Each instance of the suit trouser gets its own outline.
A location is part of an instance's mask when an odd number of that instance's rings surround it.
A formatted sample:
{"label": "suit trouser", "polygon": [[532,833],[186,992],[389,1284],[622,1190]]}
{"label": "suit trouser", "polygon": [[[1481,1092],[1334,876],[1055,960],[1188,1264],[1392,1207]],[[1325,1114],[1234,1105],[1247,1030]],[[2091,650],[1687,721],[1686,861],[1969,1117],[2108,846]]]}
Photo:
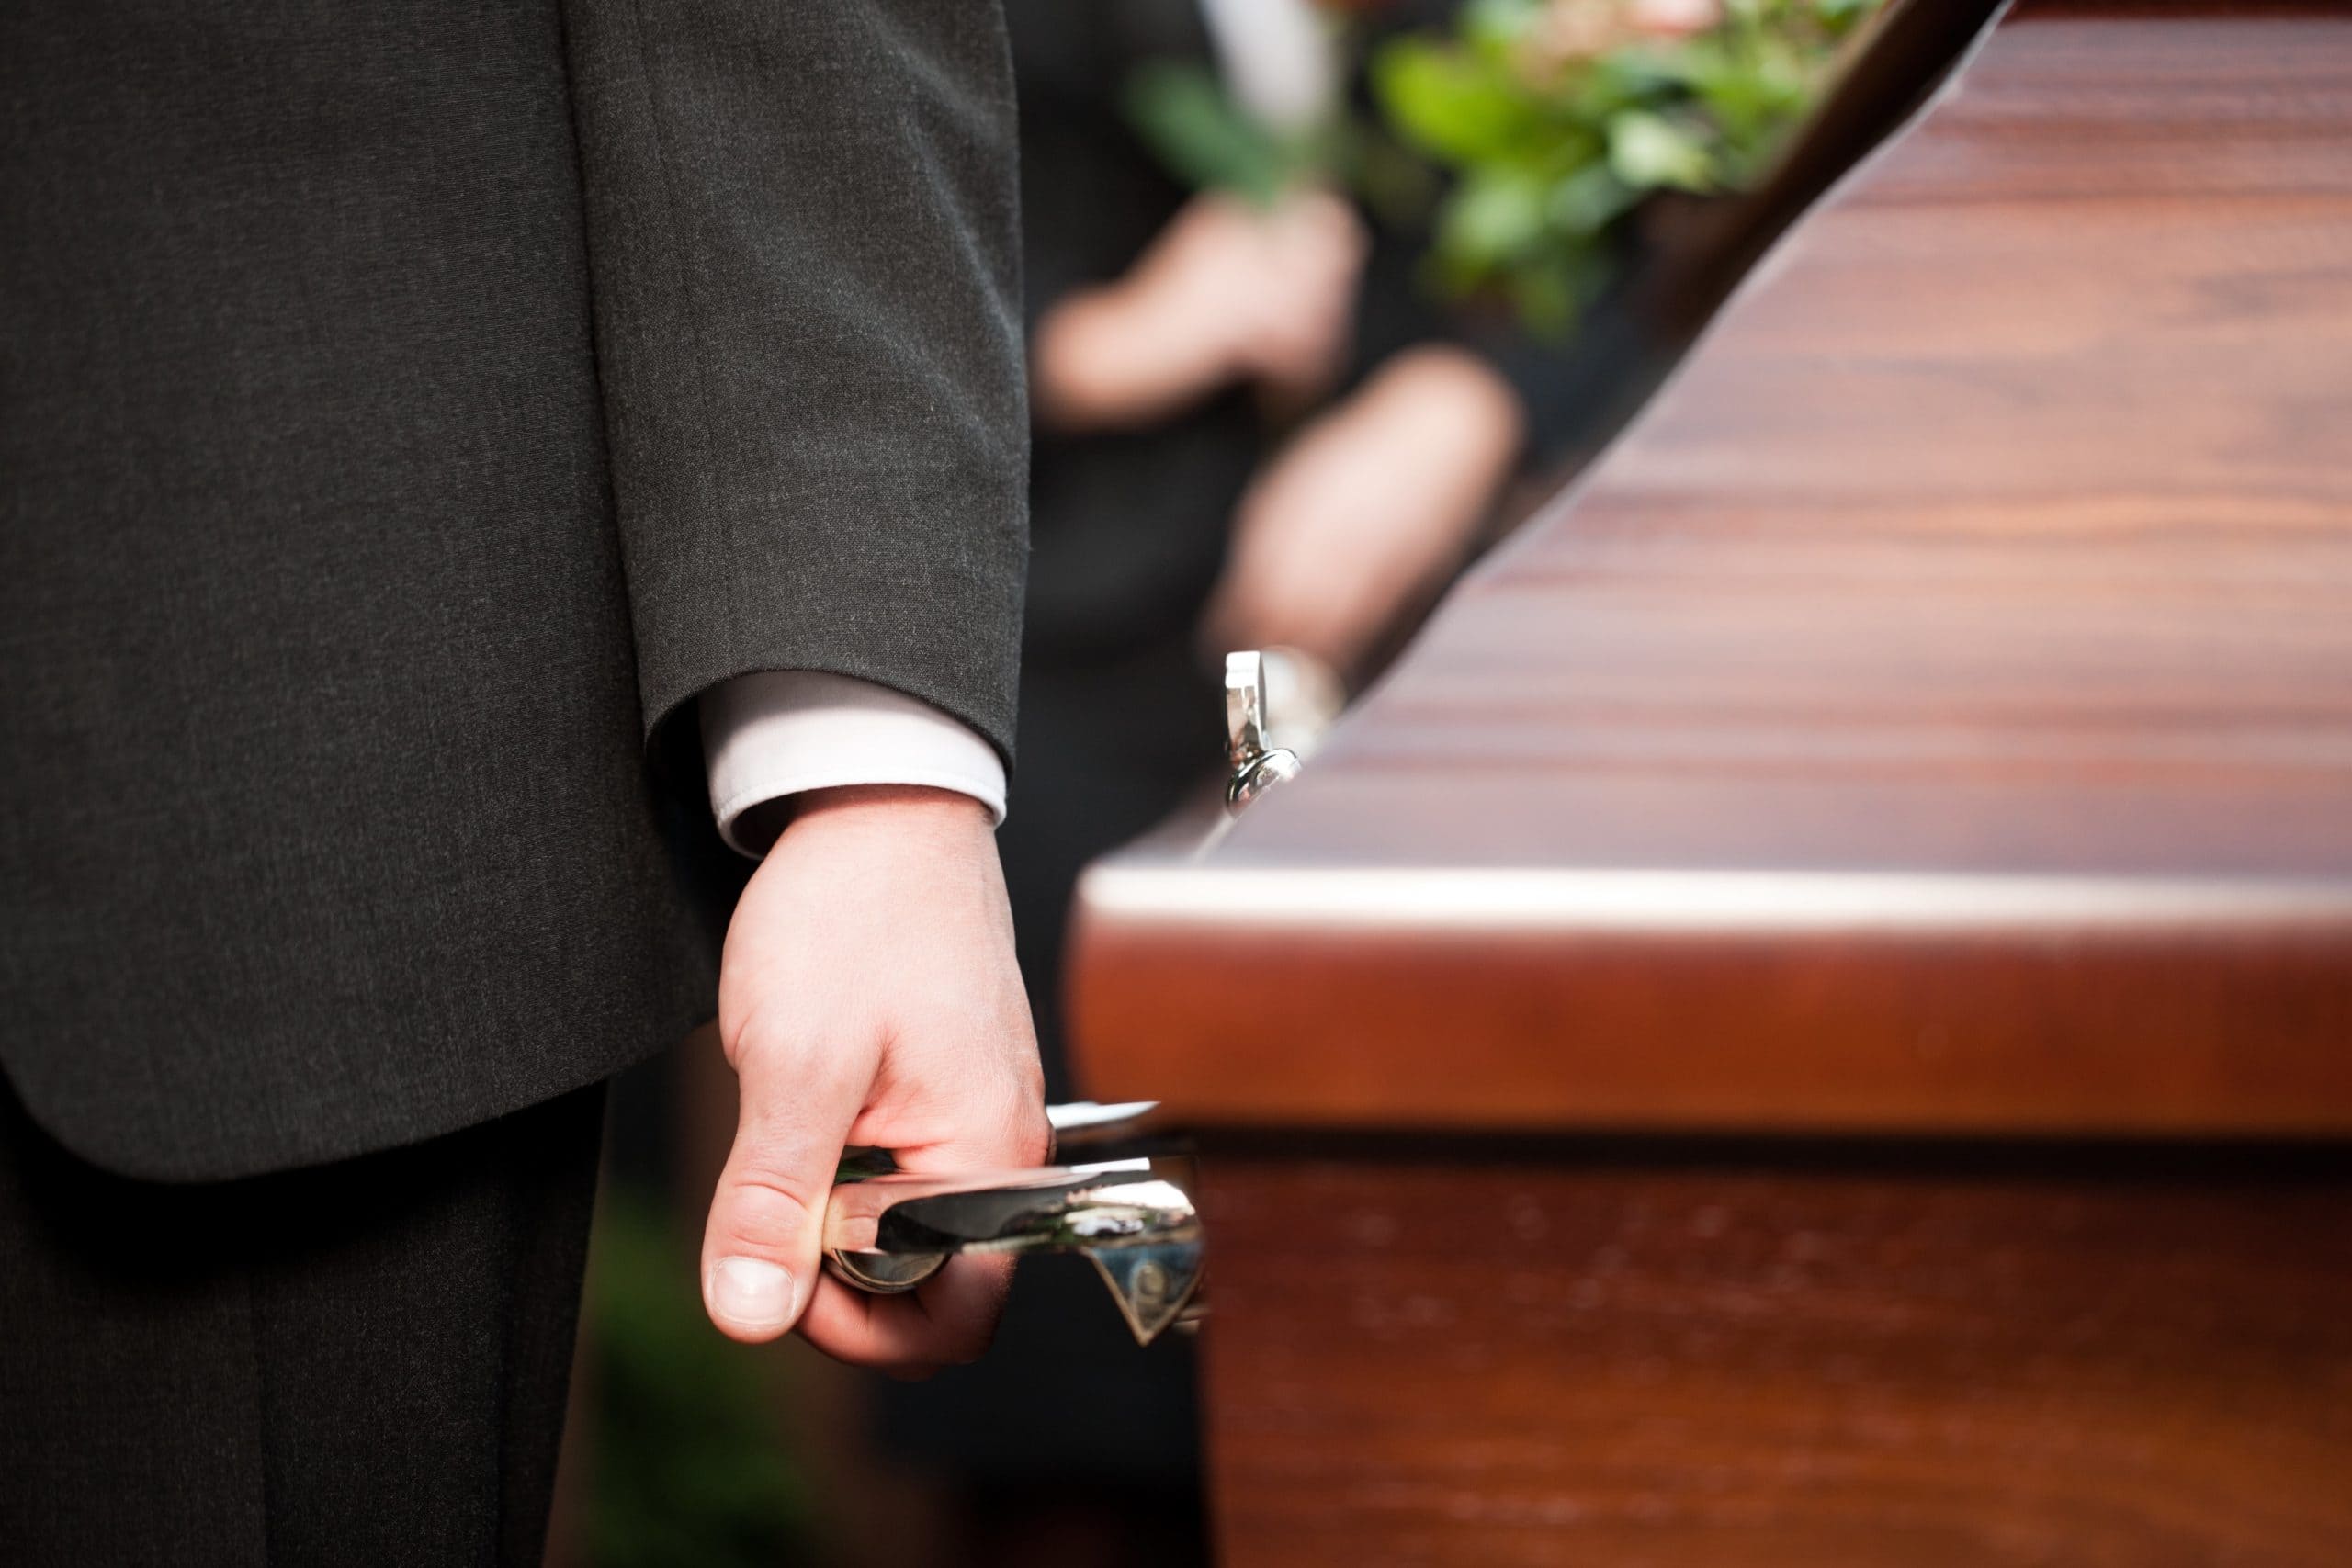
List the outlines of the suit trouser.
{"label": "suit trouser", "polygon": [[537,1563],[542,1551],[562,1421],[597,1165],[604,1091],[597,1086],[457,1134],[327,1167],[210,1186],[170,1187],[121,1179],[93,1169],[47,1138],[0,1085],[0,1560],[12,1563]]}

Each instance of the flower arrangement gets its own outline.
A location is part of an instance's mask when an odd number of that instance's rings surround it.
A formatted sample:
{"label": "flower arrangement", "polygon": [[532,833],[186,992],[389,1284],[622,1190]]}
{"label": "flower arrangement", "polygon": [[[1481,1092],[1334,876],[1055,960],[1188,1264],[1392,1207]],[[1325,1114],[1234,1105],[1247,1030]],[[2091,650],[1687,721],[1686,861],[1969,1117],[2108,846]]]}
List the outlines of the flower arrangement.
{"label": "flower arrangement", "polygon": [[1449,293],[1503,292],[1530,328],[1556,333],[1607,278],[1612,227],[1653,192],[1732,192],[1751,184],[1816,99],[1844,39],[1875,0],[1475,0],[1464,7],[1452,36],[1404,36],[1381,46],[1370,62],[1374,99],[1390,131],[1452,175],[1432,216],[1430,260],[1437,283]]}
{"label": "flower arrangement", "polygon": [[1611,276],[1621,221],[1657,192],[1727,193],[1751,185],[1818,97],[1848,38],[1880,0],[1467,0],[1448,29],[1392,36],[1374,45],[1366,62],[1371,108],[1309,132],[1279,137],[1248,122],[1205,73],[1162,66],[1137,78],[1128,98],[1133,118],[1181,178],[1262,197],[1300,177],[1337,178],[1354,186],[1378,213],[1416,210],[1428,228],[1427,274],[1450,297],[1501,297],[1532,332],[1556,336]]}

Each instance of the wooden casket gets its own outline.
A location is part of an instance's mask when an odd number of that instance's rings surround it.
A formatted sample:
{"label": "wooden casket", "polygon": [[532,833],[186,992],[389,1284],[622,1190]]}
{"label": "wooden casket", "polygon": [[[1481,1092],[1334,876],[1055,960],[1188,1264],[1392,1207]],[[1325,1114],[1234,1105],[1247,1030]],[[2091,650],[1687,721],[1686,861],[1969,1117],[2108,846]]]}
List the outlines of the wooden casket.
{"label": "wooden casket", "polygon": [[1093,867],[1080,891],[1069,1003],[1085,1089],[1101,1099],[1158,1099],[1200,1146],[1210,1311],[1202,1338],[1216,1533],[1225,1564],[2347,1563],[2352,1550],[2352,7],[2018,0],[1921,112],[1797,222],[1742,286],[1666,388],[1575,491],[1468,579],[1321,753],[1204,853],[1142,846]]}

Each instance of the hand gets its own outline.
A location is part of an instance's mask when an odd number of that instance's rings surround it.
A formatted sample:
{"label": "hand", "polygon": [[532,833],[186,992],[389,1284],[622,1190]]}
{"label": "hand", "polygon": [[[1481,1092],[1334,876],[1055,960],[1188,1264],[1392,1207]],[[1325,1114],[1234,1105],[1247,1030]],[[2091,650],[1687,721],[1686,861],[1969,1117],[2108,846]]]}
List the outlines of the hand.
{"label": "hand", "polygon": [[1395,355],[1355,396],[1304,430],[1253,481],[1239,503],[1228,564],[1204,619],[1204,637],[1210,649],[1278,646],[1299,648],[1343,672],[1354,671],[1385,629],[1453,572],[1511,468],[1521,438],[1522,417],[1515,393],[1486,363],[1458,347],[1425,346]]}
{"label": "hand", "polygon": [[1309,189],[1290,193],[1272,209],[1261,210],[1223,197],[1196,197],[1170,226],[1138,268],[1139,277],[1166,294],[1165,307],[1182,330],[1217,346],[1234,376],[1252,380],[1281,397],[1305,401],[1327,392],[1344,367],[1351,344],[1357,287],[1368,247],[1363,227],[1348,203],[1329,192]]}
{"label": "hand", "polygon": [[741,1341],[770,1340],[795,1325],[813,1346],[842,1360],[910,1375],[976,1358],[988,1345],[1009,1280],[1011,1259],[959,1257],[911,1295],[862,1294],[820,1272],[821,1225],[840,1153],[849,1144],[890,1147],[910,1170],[994,1170],[1041,1164],[1049,1144],[1035,1040],[1013,953],[1010,914],[987,808],[960,794],[909,786],[865,786],[809,793],[747,886],[727,933],[719,989],[720,1043],[741,1082],[739,1128],[711,1207],[702,1259],[706,1305],[716,1325]]}
{"label": "hand", "polygon": [[1265,210],[1218,194],[1196,197],[1176,215],[1118,284],[1072,296],[1051,309],[1038,326],[1032,357],[1033,398],[1040,423],[1060,429],[1129,427],[1150,423],[1236,381],[1255,381],[1281,399],[1306,401],[1328,390],[1346,363],[1366,238],[1351,207],[1329,192],[1301,189]]}

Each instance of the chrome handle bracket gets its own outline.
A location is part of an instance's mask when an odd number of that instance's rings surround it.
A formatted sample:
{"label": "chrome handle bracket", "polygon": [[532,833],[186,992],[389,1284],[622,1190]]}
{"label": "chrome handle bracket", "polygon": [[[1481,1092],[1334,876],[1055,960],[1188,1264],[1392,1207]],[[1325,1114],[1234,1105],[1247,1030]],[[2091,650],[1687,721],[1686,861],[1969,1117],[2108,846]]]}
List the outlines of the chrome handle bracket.
{"label": "chrome handle bracket", "polygon": [[1270,787],[1295,776],[1301,764],[1299,756],[1290,749],[1271,745],[1264,657],[1261,652],[1251,650],[1227,653],[1225,670],[1226,709],[1230,772],[1225,792],[1227,812],[1238,815]]}
{"label": "chrome handle bracket", "polygon": [[[1073,1252],[1085,1256],[1101,1275],[1138,1342],[1147,1345],[1185,1314],[1197,1292],[1202,1270],[1202,1234],[1193,1201],[1191,1160],[1174,1155],[1094,1164],[941,1176],[892,1170],[880,1151],[852,1151],[827,1208],[824,1242],[828,1270],[840,1280],[869,1293],[911,1291],[957,1255]],[[1102,1145],[1139,1120],[1148,1106],[1052,1108],[1062,1138]]]}

